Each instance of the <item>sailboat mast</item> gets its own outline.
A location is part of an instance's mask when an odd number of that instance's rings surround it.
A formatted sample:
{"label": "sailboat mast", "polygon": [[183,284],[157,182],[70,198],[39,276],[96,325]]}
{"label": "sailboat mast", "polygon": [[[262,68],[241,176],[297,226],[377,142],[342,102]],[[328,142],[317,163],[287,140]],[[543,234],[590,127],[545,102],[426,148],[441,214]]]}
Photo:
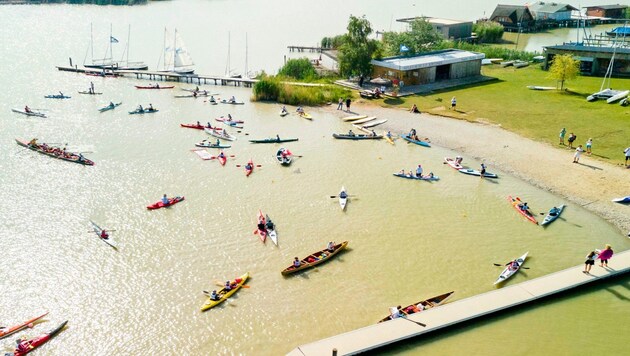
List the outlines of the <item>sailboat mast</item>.
{"label": "sailboat mast", "polygon": [[112,30],[113,26],[110,22],[110,37],[108,43],[109,41],[109,47],[110,61],[113,66],[113,48],[112,44],[113,32]]}
{"label": "sailboat mast", "polygon": [[175,27],[174,32],[174,37],[173,42],[174,40],[173,47],[173,70],[175,71],[176,62],[177,50],[177,30]]}
{"label": "sailboat mast", "polygon": [[91,54],[92,62],[94,61],[93,48],[93,24],[91,23],[90,37],[91,37],[90,45],[91,49]]}
{"label": "sailboat mast", "polygon": [[249,78],[248,63],[248,37],[246,32],[246,45],[245,62],[245,77]]}
{"label": "sailboat mast", "polygon": [[227,58],[226,71],[225,73],[226,77],[229,76],[230,72],[230,42],[231,44],[230,36],[230,32],[228,32],[228,54]]}

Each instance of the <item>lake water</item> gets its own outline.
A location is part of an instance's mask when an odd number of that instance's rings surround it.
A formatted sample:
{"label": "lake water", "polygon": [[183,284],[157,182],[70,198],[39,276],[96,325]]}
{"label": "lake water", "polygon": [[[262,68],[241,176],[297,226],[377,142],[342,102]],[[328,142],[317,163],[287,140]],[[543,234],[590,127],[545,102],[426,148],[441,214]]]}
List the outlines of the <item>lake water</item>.
{"label": "lake water", "polygon": [[[210,105],[202,99],[174,99],[186,85],[177,83],[175,90],[136,90],[133,85],[149,83],[131,78],[94,78],[55,70],[54,65],[66,65],[69,57],[81,64],[90,43],[90,22],[94,27],[95,52],[106,50],[110,21],[120,42],[114,54],[120,56],[131,23],[131,58],[143,60],[154,68],[162,50],[164,26],[178,28],[201,73],[225,73],[230,48],[230,68],[243,72],[247,48],[249,69],[275,70],[281,66],[287,45],[315,45],[321,37],[344,32],[349,14],[366,13],[379,29],[412,10],[413,2],[396,8],[377,1],[298,3],[274,0],[273,5],[254,1],[173,1],[133,7],[52,5],[42,6],[0,6],[4,65],[0,67],[0,143],[0,180],[4,197],[0,205],[0,252],[5,261],[0,269],[0,324],[12,324],[44,310],[51,311],[46,322],[17,335],[35,336],[68,318],[68,328],[42,350],[42,354],[188,354],[282,354],[301,344],[373,323],[387,314],[387,308],[455,290],[454,300],[491,290],[500,269],[492,263],[503,263],[529,250],[528,271],[512,278],[512,284],[582,263],[586,252],[610,242],[619,251],[630,248],[630,242],[606,222],[578,206],[569,205],[561,219],[544,230],[526,221],[508,205],[507,194],[523,196],[537,213],[565,201],[499,171],[500,180],[490,181],[459,174],[441,163],[443,158],[457,153],[441,147],[426,148],[380,142],[349,142],[334,140],[330,134],[348,130],[348,125],[326,110],[312,109],[313,122],[291,115],[281,119],[276,104],[249,103],[250,88],[207,87],[222,97],[235,96],[247,103],[241,106]],[[627,352],[628,277],[576,293],[397,348],[390,353],[427,354],[490,354],[576,354],[605,340],[608,354]],[[180,123],[207,121],[228,113],[246,123],[227,153],[234,156],[224,168],[214,161],[201,161],[190,149],[207,134],[178,127]],[[18,147],[13,139],[34,137],[82,151],[97,164],[91,168],[58,161]],[[279,273],[296,256],[303,257],[324,247],[329,240],[350,242],[348,250],[321,267],[286,279]],[[250,288],[239,291],[229,302],[202,314],[199,309],[206,299],[201,292],[250,271]],[[277,135],[300,137],[299,141],[285,145],[299,156],[290,167],[281,167],[273,160],[278,145],[251,145],[246,140]],[[263,243],[252,233],[259,208],[270,215],[278,226],[279,247]],[[390,174],[420,164],[442,178],[435,183],[401,180]],[[434,5],[431,15],[463,19],[476,12],[453,1]],[[89,218],[111,229],[120,246],[118,253],[89,233]],[[149,211],[144,207],[164,195],[184,195],[187,200],[169,209]],[[27,104],[48,114],[46,119],[27,118],[10,112]],[[352,196],[344,213],[331,197],[344,185]],[[138,104],[152,104],[161,111],[151,115],[127,115]],[[247,178],[241,165],[250,158],[262,166]],[[103,95],[87,96],[76,92],[87,89],[91,80]],[[124,102],[117,110],[98,113],[110,100]],[[60,91],[73,97],[68,100],[49,100],[42,97]],[[8,352],[17,336],[0,341]]]}

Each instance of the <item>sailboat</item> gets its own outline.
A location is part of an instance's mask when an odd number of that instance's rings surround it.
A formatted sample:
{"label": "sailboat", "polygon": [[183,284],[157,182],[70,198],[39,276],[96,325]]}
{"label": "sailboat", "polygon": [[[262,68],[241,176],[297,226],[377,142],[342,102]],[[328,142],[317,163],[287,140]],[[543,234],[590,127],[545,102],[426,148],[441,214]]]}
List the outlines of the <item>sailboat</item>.
{"label": "sailboat", "polygon": [[129,50],[130,28],[129,26],[128,38],[125,51],[123,53],[121,61],[117,62],[113,60],[113,47],[112,45],[119,42],[112,34],[112,27],[110,24],[110,32],[108,44],[104,57],[100,59],[94,59],[93,40],[93,29],[91,23],[90,40],[90,44],[89,49],[91,52],[92,63],[86,63],[87,57],[87,52],[83,65],[87,68],[107,69],[130,70],[145,70],[149,68],[144,62],[129,62]]}
{"label": "sailboat", "polygon": [[228,32],[228,51],[226,68],[225,73],[225,77],[234,78],[242,78],[241,74],[235,72],[231,69],[230,64],[230,51],[231,43],[230,32]]}
{"label": "sailboat", "polygon": [[[613,90],[610,86],[610,81],[613,73],[614,67],[615,56],[617,48],[621,47],[622,45],[618,43],[619,38],[616,36],[612,44],[613,49],[609,64],[600,88],[600,91],[588,96],[586,100],[590,102],[594,101],[598,99],[607,99],[607,103],[611,103],[617,100],[623,99],[627,94],[627,92],[622,90]],[[605,90],[604,87],[609,87]]]}
{"label": "sailboat", "polygon": [[[194,74],[194,64],[190,55],[176,29],[175,28],[173,38],[171,38],[167,29],[165,27],[164,42],[164,51],[163,55],[164,61],[162,69],[159,71],[166,72],[171,72],[179,74]],[[160,67],[158,63],[158,68]]]}
{"label": "sailboat", "polygon": [[130,28],[129,24],[128,33],[126,47],[121,57],[121,61],[116,64],[116,68],[120,70],[148,70],[148,65],[143,62],[139,61],[134,62],[130,62],[129,60]]}

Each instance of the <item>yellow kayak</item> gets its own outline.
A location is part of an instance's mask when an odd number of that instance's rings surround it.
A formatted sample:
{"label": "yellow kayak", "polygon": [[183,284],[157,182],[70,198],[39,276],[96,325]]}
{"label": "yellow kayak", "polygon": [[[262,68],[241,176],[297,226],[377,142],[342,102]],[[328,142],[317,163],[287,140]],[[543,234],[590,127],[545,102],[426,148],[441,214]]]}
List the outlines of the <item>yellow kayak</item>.
{"label": "yellow kayak", "polygon": [[298,114],[303,118],[310,120],[314,119],[313,118],[309,113],[305,112]]}
{"label": "yellow kayak", "polygon": [[242,287],[245,283],[249,276],[249,272],[248,272],[231,282],[237,283],[235,287],[229,291],[227,291],[223,288],[217,292],[218,298],[217,300],[213,300],[208,297],[206,303],[201,307],[201,311],[204,311],[214,307],[220,304],[227,299]]}
{"label": "yellow kayak", "polygon": [[393,145],[394,145],[394,142],[392,137],[387,136],[387,132],[384,132],[383,136],[385,137],[386,141]]}

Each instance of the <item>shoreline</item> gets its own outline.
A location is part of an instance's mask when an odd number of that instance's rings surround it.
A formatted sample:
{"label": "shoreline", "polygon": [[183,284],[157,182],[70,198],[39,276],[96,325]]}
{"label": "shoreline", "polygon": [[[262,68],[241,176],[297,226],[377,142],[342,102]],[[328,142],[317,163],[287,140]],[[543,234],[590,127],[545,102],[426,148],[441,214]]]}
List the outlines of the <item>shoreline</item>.
{"label": "shoreline", "polygon": [[[591,211],[619,229],[624,236],[628,236],[630,229],[630,216],[627,206],[611,202],[612,198],[627,196],[630,179],[628,170],[623,167],[592,159],[585,153],[581,156],[579,164],[572,164],[574,149],[559,150],[548,143],[539,142],[520,136],[497,125],[477,121],[473,122],[425,113],[413,114],[404,109],[382,107],[375,103],[358,100],[352,103],[351,113],[336,111],[336,105],[329,105],[321,108],[340,118],[358,114],[366,115],[389,120],[373,129],[378,132],[390,130],[396,134],[415,128],[420,136],[430,138],[432,144],[459,152],[464,158],[465,165],[471,158],[485,163],[490,171],[496,168],[515,176],[534,186],[548,191]],[[594,154],[598,154],[595,146]]]}

